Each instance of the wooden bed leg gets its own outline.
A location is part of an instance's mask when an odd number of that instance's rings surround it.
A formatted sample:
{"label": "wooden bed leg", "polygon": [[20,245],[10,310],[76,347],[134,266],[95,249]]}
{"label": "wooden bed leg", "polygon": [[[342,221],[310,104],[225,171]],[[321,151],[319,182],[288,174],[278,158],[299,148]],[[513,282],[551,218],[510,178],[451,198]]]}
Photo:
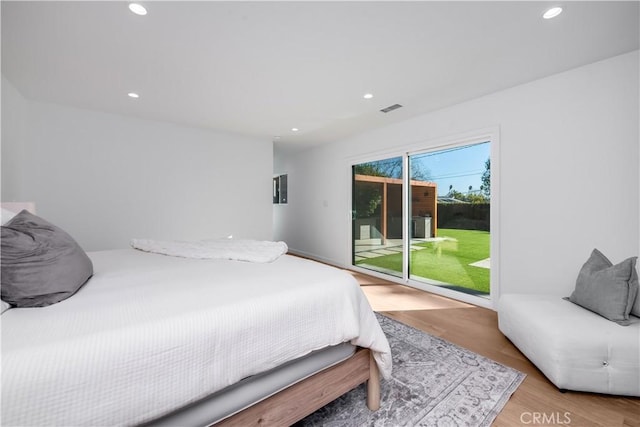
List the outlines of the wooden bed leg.
{"label": "wooden bed leg", "polygon": [[370,410],[375,411],[380,408],[380,380],[379,371],[375,360],[371,351],[370,356],[369,366],[370,372],[369,378],[367,382],[367,406]]}

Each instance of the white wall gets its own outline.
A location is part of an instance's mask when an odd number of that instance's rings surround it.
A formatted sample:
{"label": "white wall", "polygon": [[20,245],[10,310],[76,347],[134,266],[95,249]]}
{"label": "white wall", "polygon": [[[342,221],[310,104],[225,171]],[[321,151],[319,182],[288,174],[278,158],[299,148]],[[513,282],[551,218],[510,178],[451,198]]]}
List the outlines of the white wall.
{"label": "white wall", "polygon": [[273,169],[273,148],[271,142],[229,134],[25,100],[3,78],[2,201],[35,201],[38,214],[69,232],[86,251],[126,247],[131,237],[187,240],[228,236],[272,239],[271,177]]}
{"label": "white wall", "polygon": [[18,201],[21,190],[20,170],[19,166],[22,162],[22,151],[23,145],[19,142],[24,140],[26,127],[25,126],[27,104],[23,96],[2,76],[0,89],[1,91],[1,128],[2,144],[0,152],[1,162],[1,172],[0,177],[2,196],[2,200],[13,200]]}
{"label": "white wall", "polygon": [[639,253],[639,57],[636,51],[450,107],[325,146],[317,147],[301,153],[276,152],[275,164],[278,172],[289,174],[289,204],[275,211],[275,238],[285,240],[292,250],[340,265],[350,265],[349,178],[349,159],[422,141],[425,148],[440,138],[495,126],[500,128],[500,272],[500,292],[547,293],[566,295],[573,289],[578,270],[595,246],[616,262]]}

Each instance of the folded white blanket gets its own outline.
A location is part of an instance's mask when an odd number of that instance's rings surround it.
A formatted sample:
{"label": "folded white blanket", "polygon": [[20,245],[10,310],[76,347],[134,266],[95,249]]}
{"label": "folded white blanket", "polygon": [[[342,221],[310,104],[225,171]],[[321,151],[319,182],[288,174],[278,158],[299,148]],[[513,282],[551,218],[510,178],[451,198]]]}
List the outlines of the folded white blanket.
{"label": "folded white blanket", "polygon": [[130,244],[133,248],[143,251],[184,258],[205,259],[220,259],[244,261],[260,263],[271,263],[287,252],[288,248],[285,242],[262,241],[241,239],[232,239],[226,238],[195,241],[191,242],[185,241],[162,241],[147,239],[131,239]]}

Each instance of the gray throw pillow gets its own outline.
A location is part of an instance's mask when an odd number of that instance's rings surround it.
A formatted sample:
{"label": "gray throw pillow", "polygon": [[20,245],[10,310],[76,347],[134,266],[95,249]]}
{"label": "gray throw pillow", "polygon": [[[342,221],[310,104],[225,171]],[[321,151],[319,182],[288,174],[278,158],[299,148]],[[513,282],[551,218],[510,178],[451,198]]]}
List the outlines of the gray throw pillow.
{"label": "gray throw pillow", "polygon": [[88,256],[69,234],[41,218],[23,210],[6,224],[1,227],[1,299],[15,307],[38,307],[47,306],[63,300],[75,294],[93,274],[93,265]]}
{"label": "gray throw pillow", "polygon": [[638,288],[638,292],[635,299],[635,302],[632,307],[631,312],[630,314],[637,317],[640,317],[640,290],[637,268],[631,273],[633,274],[632,281],[636,283],[636,288]]}
{"label": "gray throw pillow", "polygon": [[614,266],[599,250],[594,249],[590,257],[580,270],[574,291],[568,299],[572,302],[596,313],[612,321],[625,326],[630,324],[629,316],[638,292],[638,279],[635,267],[637,257],[629,258]]}

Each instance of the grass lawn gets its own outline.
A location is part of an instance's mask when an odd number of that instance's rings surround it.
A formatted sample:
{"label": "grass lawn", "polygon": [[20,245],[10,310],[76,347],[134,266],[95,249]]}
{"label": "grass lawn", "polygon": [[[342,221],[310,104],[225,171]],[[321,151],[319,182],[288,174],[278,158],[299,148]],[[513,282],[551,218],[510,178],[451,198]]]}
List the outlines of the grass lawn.
{"label": "grass lawn", "polygon": [[[490,233],[476,230],[438,229],[438,237],[448,237],[446,241],[421,243],[413,246],[423,246],[423,250],[411,250],[410,276],[415,279],[423,278],[430,279],[484,293],[489,294],[489,282],[490,270],[485,268],[470,266],[469,264],[488,258],[490,254]],[[373,266],[400,272],[402,271],[402,253],[368,259],[361,262]]]}

